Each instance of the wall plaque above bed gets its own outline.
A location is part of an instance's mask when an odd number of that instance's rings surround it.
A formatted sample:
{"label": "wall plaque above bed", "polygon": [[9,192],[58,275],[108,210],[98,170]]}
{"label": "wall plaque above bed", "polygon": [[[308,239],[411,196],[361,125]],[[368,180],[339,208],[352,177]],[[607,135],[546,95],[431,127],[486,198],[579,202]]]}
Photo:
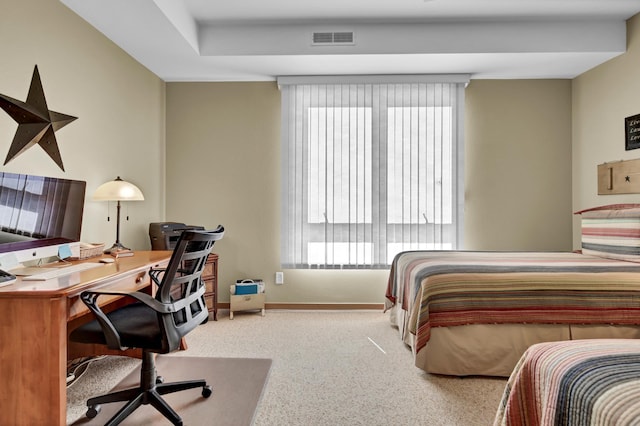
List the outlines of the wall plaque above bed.
{"label": "wall plaque above bed", "polygon": [[598,195],[617,194],[629,194],[640,193],[640,158],[633,160],[617,161],[605,163],[598,165]]}
{"label": "wall plaque above bed", "polygon": [[625,118],[625,150],[630,150],[640,148],[640,114],[632,116]]}

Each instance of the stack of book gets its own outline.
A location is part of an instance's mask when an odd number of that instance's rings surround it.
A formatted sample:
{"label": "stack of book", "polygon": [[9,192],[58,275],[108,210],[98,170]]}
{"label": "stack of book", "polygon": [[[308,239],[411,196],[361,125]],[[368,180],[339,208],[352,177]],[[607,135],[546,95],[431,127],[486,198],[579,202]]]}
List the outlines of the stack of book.
{"label": "stack of book", "polygon": [[114,249],[109,252],[110,255],[116,258],[127,257],[135,255],[133,254],[135,253],[131,250],[127,249]]}

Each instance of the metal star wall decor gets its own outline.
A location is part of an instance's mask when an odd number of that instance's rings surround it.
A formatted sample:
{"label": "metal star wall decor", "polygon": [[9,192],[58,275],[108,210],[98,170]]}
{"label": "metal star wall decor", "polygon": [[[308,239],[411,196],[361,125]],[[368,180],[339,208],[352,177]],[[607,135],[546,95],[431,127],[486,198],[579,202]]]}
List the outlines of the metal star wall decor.
{"label": "metal star wall decor", "polygon": [[4,110],[19,124],[5,160],[4,165],[33,146],[38,144],[64,172],[64,167],[55,135],[56,131],[78,118],[53,111],[48,109],[38,69],[36,64],[33,74],[27,98],[25,102],[0,94],[0,107]]}

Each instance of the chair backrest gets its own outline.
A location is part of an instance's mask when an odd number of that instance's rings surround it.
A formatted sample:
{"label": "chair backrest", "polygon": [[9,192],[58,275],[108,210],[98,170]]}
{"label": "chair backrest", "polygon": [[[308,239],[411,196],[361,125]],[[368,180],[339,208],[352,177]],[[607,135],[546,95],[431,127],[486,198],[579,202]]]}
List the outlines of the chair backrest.
{"label": "chair backrest", "polygon": [[161,303],[173,305],[172,314],[159,314],[162,333],[167,339],[163,344],[165,352],[177,350],[181,338],[208,318],[208,311],[204,297],[205,285],[201,278],[206,261],[215,241],[222,239],[225,227],[219,226],[213,231],[184,230],[175,246],[171,258],[161,281],[155,297]]}

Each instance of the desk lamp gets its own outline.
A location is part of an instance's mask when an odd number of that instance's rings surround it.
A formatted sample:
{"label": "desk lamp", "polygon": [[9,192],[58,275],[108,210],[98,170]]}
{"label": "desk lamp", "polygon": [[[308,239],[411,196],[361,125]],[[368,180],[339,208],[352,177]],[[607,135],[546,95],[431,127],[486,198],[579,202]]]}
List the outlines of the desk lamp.
{"label": "desk lamp", "polygon": [[116,240],[112,247],[104,251],[107,253],[113,253],[122,250],[130,250],[120,243],[120,219],[121,201],[135,201],[144,200],[144,196],[138,187],[131,183],[124,181],[118,176],[115,180],[104,183],[97,188],[93,195],[93,200],[100,201],[117,201]]}

